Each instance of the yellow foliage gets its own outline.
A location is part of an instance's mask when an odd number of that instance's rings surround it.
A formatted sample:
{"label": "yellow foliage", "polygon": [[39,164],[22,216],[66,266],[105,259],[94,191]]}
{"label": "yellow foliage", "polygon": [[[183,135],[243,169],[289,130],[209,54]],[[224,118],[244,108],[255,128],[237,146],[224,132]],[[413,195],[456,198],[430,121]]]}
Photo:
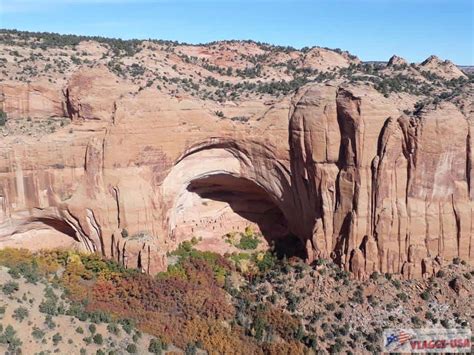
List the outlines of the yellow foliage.
{"label": "yellow foliage", "polygon": [[6,248],[0,250],[0,264],[10,267],[15,266],[23,262],[29,262],[32,258],[31,252],[26,249],[20,249]]}
{"label": "yellow foliage", "polygon": [[71,252],[68,252],[67,262],[68,266],[70,264],[77,264],[82,265],[82,263],[80,255],[74,252],[70,251]]}
{"label": "yellow foliage", "polygon": [[235,246],[239,243],[239,239],[238,236],[236,232],[229,232],[223,237],[225,237],[227,242],[234,246]]}
{"label": "yellow foliage", "polygon": [[266,353],[274,355],[302,355],[307,353],[307,349],[301,343],[294,341],[288,342],[280,342],[266,343],[265,346]]}
{"label": "yellow foliage", "polygon": [[251,226],[247,226],[245,229],[244,234],[249,237],[251,237],[255,234],[254,233],[252,229]]}
{"label": "yellow foliage", "polygon": [[199,317],[186,322],[183,332],[185,334],[184,338],[195,342],[199,341],[203,344],[204,348],[208,350],[208,354],[212,355],[225,354],[263,354],[262,350],[254,343],[251,342],[247,339],[243,340],[236,331],[231,330],[229,326],[223,322],[199,319]]}

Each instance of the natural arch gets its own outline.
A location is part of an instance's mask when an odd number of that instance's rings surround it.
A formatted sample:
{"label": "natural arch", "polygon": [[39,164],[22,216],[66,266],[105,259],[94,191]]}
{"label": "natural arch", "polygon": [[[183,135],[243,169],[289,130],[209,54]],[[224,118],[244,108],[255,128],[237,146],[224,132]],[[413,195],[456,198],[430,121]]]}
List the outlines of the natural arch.
{"label": "natural arch", "polygon": [[211,145],[207,147],[201,146],[196,150],[184,155],[171,170],[163,184],[163,194],[165,202],[170,206],[167,220],[169,233],[173,239],[179,242],[194,237],[201,237],[202,241],[198,247],[224,253],[230,250],[222,236],[230,232],[242,232],[249,226],[264,236],[268,246],[274,245],[279,255],[306,257],[304,244],[291,233],[291,224],[287,218],[285,197],[289,190],[284,181],[274,175],[278,173],[278,168],[268,167],[268,171],[262,170],[268,162],[258,162],[237,147],[230,145]]}

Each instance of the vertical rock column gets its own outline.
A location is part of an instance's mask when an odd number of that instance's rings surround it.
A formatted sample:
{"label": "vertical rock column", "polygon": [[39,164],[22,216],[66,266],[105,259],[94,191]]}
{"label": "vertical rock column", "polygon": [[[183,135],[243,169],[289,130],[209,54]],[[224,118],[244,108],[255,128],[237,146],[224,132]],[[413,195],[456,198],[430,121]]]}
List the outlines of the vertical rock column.
{"label": "vertical rock column", "polygon": [[299,227],[295,232],[303,241],[307,248],[309,258],[328,257],[333,249],[333,241],[334,211],[336,203],[336,180],[339,169],[337,165],[341,138],[337,116],[336,99],[337,88],[333,86],[310,86],[302,89],[295,95],[290,112],[290,134],[291,178],[295,203],[295,207],[298,211]]}

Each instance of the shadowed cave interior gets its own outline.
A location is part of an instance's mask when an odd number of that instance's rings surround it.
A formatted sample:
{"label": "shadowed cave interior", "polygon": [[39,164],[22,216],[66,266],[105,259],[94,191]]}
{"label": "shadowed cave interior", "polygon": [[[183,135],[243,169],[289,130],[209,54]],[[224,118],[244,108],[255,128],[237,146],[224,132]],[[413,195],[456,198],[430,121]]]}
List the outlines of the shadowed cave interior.
{"label": "shadowed cave interior", "polygon": [[42,218],[36,218],[25,223],[19,226],[15,232],[11,236],[0,239],[0,247],[26,247],[32,251],[45,250],[58,248],[84,250],[84,246],[77,238],[75,230],[69,224],[62,220],[57,218],[44,217]]}
{"label": "shadowed cave interior", "polygon": [[182,220],[178,223],[179,229],[187,229],[188,233],[197,236],[209,237],[209,240],[214,240],[229,232],[243,232],[247,226],[251,226],[254,231],[259,232],[263,235],[269,246],[273,245],[278,256],[297,256],[303,258],[307,257],[304,246],[298,238],[290,233],[287,220],[279,207],[271,199],[267,192],[254,182],[244,178],[234,176],[229,174],[220,173],[197,178],[191,181],[187,187],[186,196],[179,207]]}

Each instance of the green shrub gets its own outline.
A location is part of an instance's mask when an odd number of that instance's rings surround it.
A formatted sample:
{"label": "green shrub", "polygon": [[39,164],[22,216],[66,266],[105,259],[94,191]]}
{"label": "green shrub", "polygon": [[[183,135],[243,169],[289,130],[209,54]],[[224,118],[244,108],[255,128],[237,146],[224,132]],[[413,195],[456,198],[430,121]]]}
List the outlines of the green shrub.
{"label": "green shrub", "polygon": [[128,353],[133,354],[137,353],[137,346],[135,344],[131,343],[132,344],[128,344],[126,349]]}
{"label": "green shrub", "polygon": [[107,325],[107,329],[111,334],[118,335],[120,332],[120,330],[117,324],[113,323],[111,323]]}
{"label": "green shrub", "polygon": [[397,289],[400,289],[401,287],[401,282],[398,280],[393,280],[392,282],[393,286]]}
{"label": "green shrub", "polygon": [[430,294],[429,292],[425,290],[426,291],[423,291],[420,295],[420,296],[423,300],[428,301],[430,298]]}
{"label": "green shrub", "polygon": [[425,313],[425,318],[429,320],[433,320],[434,318],[434,317],[433,313],[428,311],[428,312]]}
{"label": "green shrub", "polygon": [[408,297],[406,293],[398,293],[397,296],[401,301],[406,302],[408,299]]}
{"label": "green shrub", "polygon": [[413,325],[417,327],[421,326],[422,322],[421,321],[417,316],[413,316],[412,318],[411,316],[411,321]]}
{"label": "green shrub", "polygon": [[370,275],[370,279],[375,280],[377,280],[379,276],[379,273],[376,271],[375,271]]}
{"label": "green shrub", "polygon": [[298,305],[300,301],[299,297],[290,292],[288,292],[287,296],[286,294],[287,300],[287,309],[291,312],[295,312]]}
{"label": "green shrub", "polygon": [[185,350],[185,355],[193,355],[197,354],[197,348],[195,344],[193,343],[188,343]]}
{"label": "green shrub", "polygon": [[13,318],[21,322],[26,318],[30,315],[29,314],[28,310],[24,307],[20,307],[16,309],[15,309],[13,313]]}
{"label": "green shrub", "polygon": [[9,271],[10,275],[15,278],[18,278],[20,275],[24,277],[28,283],[32,283],[35,284],[40,278],[40,274],[38,269],[38,265],[35,258],[30,259],[29,261],[23,262],[18,263],[11,266],[11,271]]}
{"label": "green shrub", "polygon": [[45,300],[44,298],[39,306],[39,308],[40,312],[51,315],[58,315],[58,307],[57,309],[58,298],[51,287],[47,287],[44,292],[45,296]]}
{"label": "green shrub", "polygon": [[326,310],[330,311],[334,311],[335,310],[335,306],[334,303],[329,303],[325,305]]}
{"label": "green shrub", "polygon": [[61,340],[62,342],[62,336],[58,333],[57,333],[53,335],[52,339],[53,343],[56,346]]}
{"label": "green shrub", "polygon": [[4,126],[6,124],[7,118],[7,113],[0,109],[0,126]]}
{"label": "green shrub", "polygon": [[91,322],[93,322],[97,324],[100,323],[110,323],[112,320],[111,315],[106,312],[100,311],[89,312],[88,316]]}
{"label": "green shrub", "polygon": [[45,323],[48,327],[50,329],[54,329],[56,327],[56,323],[52,320],[52,316],[48,314],[49,315],[46,315],[45,319]]}
{"label": "green shrub", "polygon": [[41,330],[40,329],[35,327],[33,331],[32,330],[32,335],[35,339],[39,339],[38,340],[43,338],[45,334],[45,332]]}
{"label": "green shrub", "polygon": [[94,335],[93,339],[94,343],[98,345],[102,345],[103,343],[103,338],[101,334],[99,333],[98,333]]}
{"label": "green shrub", "polygon": [[272,269],[275,265],[277,260],[277,258],[272,252],[268,251],[264,252],[266,253],[261,254],[261,253],[254,255],[253,260],[257,266],[260,272],[265,272]]}
{"label": "green shrub", "polygon": [[96,331],[96,325],[94,324],[90,324],[89,326],[89,330],[93,335]]}
{"label": "green shrub", "polygon": [[123,319],[118,322],[122,325],[122,329],[128,334],[132,334],[131,333],[134,327],[134,322],[131,320],[127,319]]}
{"label": "green shrub", "polygon": [[327,262],[327,260],[322,258],[319,258],[315,260],[314,263],[317,266],[322,266],[326,264]]}
{"label": "green shrub", "polygon": [[250,228],[246,228],[245,233],[241,234],[241,238],[240,239],[239,244],[235,245],[240,249],[245,250],[253,250],[257,248],[260,242],[258,235],[254,234]]}
{"label": "green shrub", "polygon": [[363,292],[360,288],[356,289],[352,298],[351,297],[351,301],[359,304],[363,304],[364,302]]}
{"label": "green shrub", "polygon": [[19,285],[17,282],[11,281],[9,281],[3,285],[2,288],[2,292],[6,295],[8,296],[19,290]]}
{"label": "green shrub", "polygon": [[8,271],[9,275],[13,278],[15,279],[19,279],[21,276],[18,269],[16,268],[10,268]]}
{"label": "green shrub", "polygon": [[148,351],[153,354],[162,354],[163,347],[162,342],[158,339],[151,339],[149,344]]}
{"label": "green shrub", "polygon": [[22,341],[16,336],[16,332],[12,326],[8,325],[5,329],[0,335],[0,344],[3,344],[7,346],[8,350],[13,351],[18,350],[22,344]]}

